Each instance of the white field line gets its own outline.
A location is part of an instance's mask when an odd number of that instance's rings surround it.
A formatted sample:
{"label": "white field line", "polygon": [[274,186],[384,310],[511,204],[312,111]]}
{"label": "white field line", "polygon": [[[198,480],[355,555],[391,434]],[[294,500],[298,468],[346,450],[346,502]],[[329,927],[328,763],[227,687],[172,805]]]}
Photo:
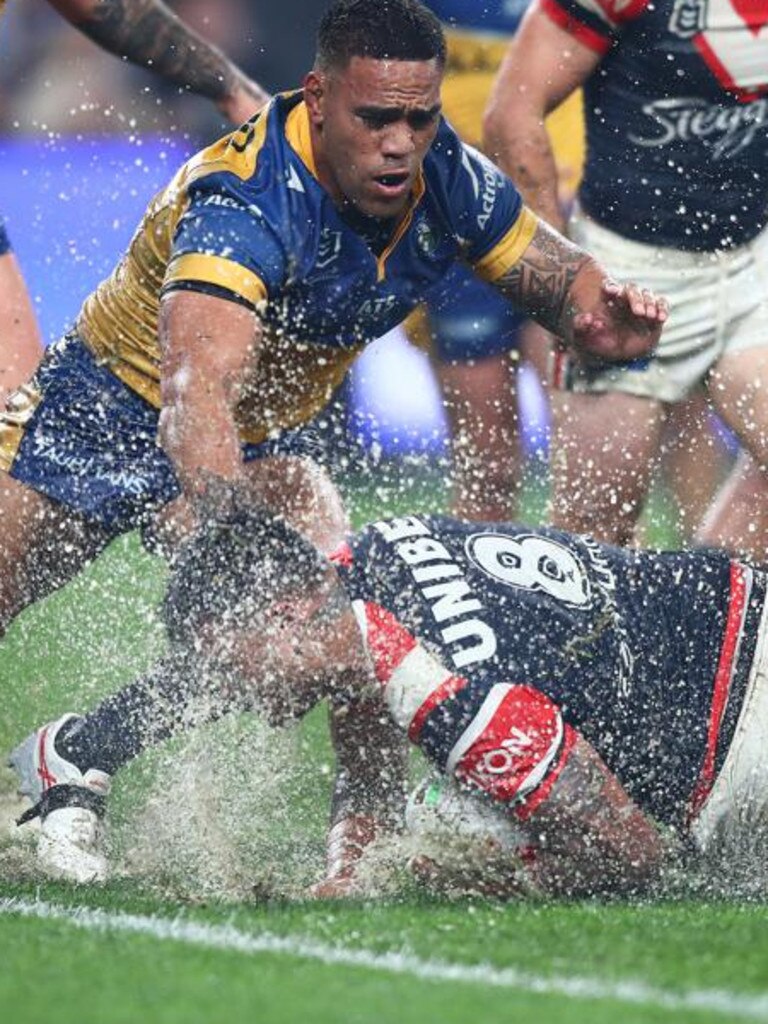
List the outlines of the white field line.
{"label": "white field line", "polygon": [[138,934],[161,940],[250,955],[257,954],[283,955],[334,966],[359,968],[430,981],[474,984],[544,995],[564,996],[586,1000],[608,1000],[675,1011],[697,1011],[722,1014],[728,1018],[768,1021],[768,994],[748,995],[725,990],[697,989],[678,992],[657,988],[636,980],[613,981],[577,976],[546,976],[485,964],[468,965],[437,960],[425,960],[406,952],[381,953],[325,943],[299,936],[281,936],[266,932],[249,933],[227,924],[209,924],[182,917],[168,918],[132,914],[13,898],[0,898],[0,916],[15,916],[65,922],[87,931]]}

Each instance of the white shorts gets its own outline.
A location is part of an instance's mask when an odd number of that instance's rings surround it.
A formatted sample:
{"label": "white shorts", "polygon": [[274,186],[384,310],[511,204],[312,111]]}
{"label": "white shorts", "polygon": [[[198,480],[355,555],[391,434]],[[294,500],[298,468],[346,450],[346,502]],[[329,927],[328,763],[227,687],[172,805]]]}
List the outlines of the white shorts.
{"label": "white shorts", "polygon": [[599,225],[577,210],[569,229],[573,240],[597,258],[616,280],[636,283],[668,298],[672,315],[663,331],[659,347],[652,358],[637,365],[587,370],[571,362],[567,374],[559,374],[554,385],[575,391],[596,392],[617,391],[670,403],[678,402],[692,392],[722,355],[768,344],[768,228],[751,242],[734,250],[699,253],[652,246],[627,239]]}
{"label": "white shorts", "polygon": [[728,851],[748,854],[758,843],[763,869],[768,861],[768,780],[768,601],[766,601],[758,629],[758,638],[743,703],[730,746],[721,769],[707,798],[691,826],[691,835],[699,850],[704,854]]}

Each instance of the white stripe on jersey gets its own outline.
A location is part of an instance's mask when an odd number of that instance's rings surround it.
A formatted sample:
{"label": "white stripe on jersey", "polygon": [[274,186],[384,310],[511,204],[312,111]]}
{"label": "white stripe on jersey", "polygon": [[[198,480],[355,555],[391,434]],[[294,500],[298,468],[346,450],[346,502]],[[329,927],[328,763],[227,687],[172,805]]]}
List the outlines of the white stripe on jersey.
{"label": "white stripe on jersey", "polygon": [[453,675],[444,665],[418,643],[402,660],[394,670],[385,688],[385,699],[396,722],[401,728],[408,729],[417,713],[426,700],[445,682]]}
{"label": "white stripe on jersey", "polygon": [[[489,725],[510,691],[517,688],[512,684],[494,684],[474,719],[451,750],[446,765],[446,774],[452,775],[463,757],[480,737]],[[528,775],[522,780],[517,790],[518,797],[522,797],[536,788],[544,779],[562,744],[564,733],[564,726],[561,713],[557,711],[557,730],[547,751]]]}

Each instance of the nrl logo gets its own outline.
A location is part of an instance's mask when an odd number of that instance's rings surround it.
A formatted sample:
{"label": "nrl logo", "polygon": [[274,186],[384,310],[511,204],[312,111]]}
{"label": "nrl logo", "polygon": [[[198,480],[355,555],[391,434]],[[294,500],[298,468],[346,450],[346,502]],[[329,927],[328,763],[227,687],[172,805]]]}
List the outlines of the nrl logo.
{"label": "nrl logo", "polygon": [[704,31],[706,27],[706,19],[708,0],[675,0],[669,23],[669,27],[671,32],[681,38],[686,39],[692,38]]}
{"label": "nrl logo", "polygon": [[340,254],[342,245],[342,233],[339,231],[334,231],[326,227],[321,230],[316,261],[316,267],[322,269],[327,267],[334,263]]}
{"label": "nrl logo", "polygon": [[428,257],[434,253],[436,246],[436,239],[431,227],[425,219],[420,219],[415,226],[416,243],[421,252]]}

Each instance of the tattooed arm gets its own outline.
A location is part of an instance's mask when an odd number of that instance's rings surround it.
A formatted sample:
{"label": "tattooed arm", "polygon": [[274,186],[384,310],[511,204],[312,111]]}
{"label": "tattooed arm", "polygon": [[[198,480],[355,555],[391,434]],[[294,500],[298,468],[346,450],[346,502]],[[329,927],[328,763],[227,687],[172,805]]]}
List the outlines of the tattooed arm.
{"label": "tattooed arm", "polygon": [[495,81],[484,117],[484,150],[514,181],[529,206],[561,232],[565,227],[565,215],[558,198],[558,177],[552,146],[545,124],[545,117],[591,76],[602,56],[572,34],[555,24],[535,1],[529,8],[518,31],[511,40]]}
{"label": "tattooed arm", "polygon": [[269,95],[239,69],[219,50],[190,29],[160,0],[49,0],[50,4],[83,33],[106,50],[133,63],[150,68],[171,82],[211,99],[232,123],[243,123],[268,101]]}
{"label": "tattooed arm", "polygon": [[530,243],[518,261],[493,282],[511,303],[561,338],[587,360],[627,361],[648,354],[655,347],[668,314],[666,301],[634,284],[621,285],[610,279],[604,269],[586,252],[571,242],[540,219]]}
{"label": "tattooed arm", "polygon": [[657,882],[663,869],[670,861],[672,852],[655,826],[632,801],[587,740],[579,737],[547,800],[539,807],[528,822],[532,842],[537,851],[536,858],[529,870],[544,893],[556,895],[580,895],[596,893],[636,893],[644,891]]}

